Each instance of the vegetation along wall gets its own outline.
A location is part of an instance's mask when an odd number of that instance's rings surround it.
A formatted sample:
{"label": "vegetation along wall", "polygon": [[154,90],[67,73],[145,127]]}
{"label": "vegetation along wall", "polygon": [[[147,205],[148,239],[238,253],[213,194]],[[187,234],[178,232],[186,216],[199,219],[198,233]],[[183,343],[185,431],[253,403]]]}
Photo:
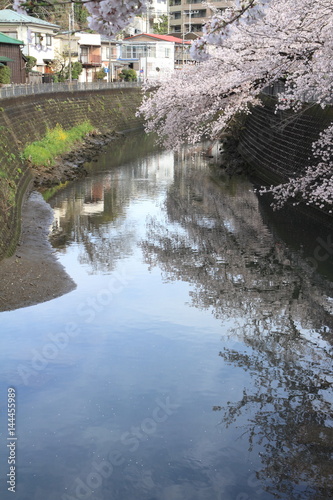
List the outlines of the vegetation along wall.
{"label": "vegetation along wall", "polygon": [[84,91],[73,93],[59,93],[45,94],[0,100],[0,156],[1,160],[0,169],[0,258],[11,255],[15,250],[20,232],[20,220],[22,201],[32,180],[31,173],[22,158],[22,151],[26,145],[43,138],[47,130],[60,124],[64,129],[68,129],[87,120],[101,132],[124,131],[142,126],[142,120],[134,115],[141,101],[142,96],[140,88],[129,88],[127,89],[106,89],[95,91]]}

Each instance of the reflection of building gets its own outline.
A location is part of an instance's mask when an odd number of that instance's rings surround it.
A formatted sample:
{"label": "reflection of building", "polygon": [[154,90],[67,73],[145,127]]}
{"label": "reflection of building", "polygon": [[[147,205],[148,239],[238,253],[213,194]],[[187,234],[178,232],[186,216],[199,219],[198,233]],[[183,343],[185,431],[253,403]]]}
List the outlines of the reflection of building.
{"label": "reflection of building", "polygon": [[[169,0],[170,29],[170,33],[195,33],[201,36],[202,32],[202,26],[212,14],[212,11],[207,4],[199,0],[192,0],[192,2],[188,2],[188,0]],[[214,7],[222,10],[235,4],[234,0],[214,0]]]}
{"label": "reflection of building", "polygon": [[120,60],[127,63],[130,67],[137,71],[138,75],[143,79],[160,79],[167,74],[173,72],[175,67],[188,59],[188,54],[187,50],[190,44],[190,41],[184,41],[178,38],[167,35],[147,34],[140,34],[123,40],[121,47],[121,56]]}
{"label": "reflection of building", "polygon": [[36,67],[39,72],[46,74],[51,72],[50,65],[53,61],[55,57],[54,48],[54,36],[60,28],[56,25],[34,17],[18,13],[8,9],[0,10],[0,31],[8,36],[22,41],[24,45],[23,49],[23,53],[28,56],[34,56],[37,60]]}

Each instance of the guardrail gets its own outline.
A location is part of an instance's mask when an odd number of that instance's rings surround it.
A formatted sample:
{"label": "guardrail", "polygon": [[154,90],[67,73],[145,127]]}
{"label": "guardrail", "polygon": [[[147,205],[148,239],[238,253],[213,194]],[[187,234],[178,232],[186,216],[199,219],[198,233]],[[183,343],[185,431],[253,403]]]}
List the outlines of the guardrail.
{"label": "guardrail", "polygon": [[19,84],[7,85],[0,88],[0,99],[45,93],[66,92],[70,92],[105,89],[131,88],[140,87],[142,83],[138,82],[106,82],[102,81],[100,82],[77,82],[55,83],[25,84]]}
{"label": "guardrail", "polygon": [[[301,102],[306,103],[313,104],[323,102],[327,105],[333,105],[333,96],[327,96],[324,101],[323,98],[320,94],[316,93],[316,88],[309,88],[301,97]],[[283,93],[285,90],[285,84],[281,81],[277,81],[266,87],[262,91],[263,94],[273,97],[276,97],[279,93]]]}

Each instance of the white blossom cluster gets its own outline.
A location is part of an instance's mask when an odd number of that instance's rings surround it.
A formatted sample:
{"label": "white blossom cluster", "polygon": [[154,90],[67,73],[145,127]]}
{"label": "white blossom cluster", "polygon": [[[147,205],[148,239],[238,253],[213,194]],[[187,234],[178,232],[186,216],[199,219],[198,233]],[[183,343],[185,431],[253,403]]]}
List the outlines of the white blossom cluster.
{"label": "white blossom cluster", "polygon": [[124,29],[129,24],[132,22],[135,16],[140,14],[146,7],[146,2],[142,2],[137,0],[128,0],[124,1],[118,0],[92,0],[84,4],[90,14],[88,18],[89,27],[97,32],[109,35],[114,35]]}

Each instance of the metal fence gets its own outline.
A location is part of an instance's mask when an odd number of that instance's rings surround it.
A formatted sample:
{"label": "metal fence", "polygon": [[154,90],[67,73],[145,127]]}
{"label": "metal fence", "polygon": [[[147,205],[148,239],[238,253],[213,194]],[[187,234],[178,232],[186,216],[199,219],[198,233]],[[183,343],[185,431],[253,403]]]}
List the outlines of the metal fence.
{"label": "metal fence", "polygon": [[[318,104],[323,102],[327,105],[333,105],[333,96],[327,96],[323,100],[323,96],[317,93],[315,88],[309,88],[301,97],[301,102],[306,103],[313,104],[318,103]],[[276,97],[279,93],[283,93],[285,90],[285,84],[281,81],[277,81],[263,89],[262,92],[263,94],[268,95],[272,97]]]}
{"label": "metal fence", "polygon": [[141,82],[106,82],[102,81],[100,82],[87,82],[89,83],[79,82],[53,83],[27,84],[20,84],[6,85],[0,88],[0,99],[45,93],[66,92],[73,92],[91,90],[107,89],[130,88],[141,87]]}

